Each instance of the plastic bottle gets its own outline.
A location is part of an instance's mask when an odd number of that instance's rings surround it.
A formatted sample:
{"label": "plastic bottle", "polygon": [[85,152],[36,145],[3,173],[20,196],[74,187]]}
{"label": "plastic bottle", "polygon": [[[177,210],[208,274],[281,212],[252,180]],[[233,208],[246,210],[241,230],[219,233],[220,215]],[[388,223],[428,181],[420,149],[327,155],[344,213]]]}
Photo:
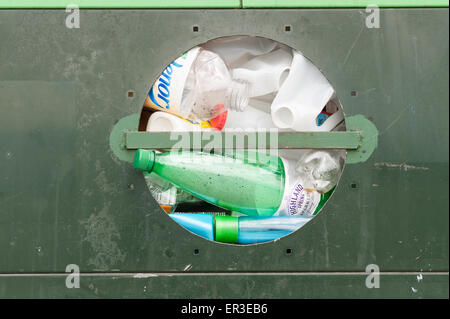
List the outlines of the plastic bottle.
{"label": "plastic bottle", "polygon": [[336,186],[343,168],[345,157],[345,151],[341,150],[310,150],[301,156],[296,166],[296,173],[298,177],[302,182],[302,186],[307,189],[313,189],[319,192],[324,193],[328,192]]}
{"label": "plastic bottle", "polygon": [[133,165],[137,169],[154,173],[169,182],[187,192],[205,201],[228,210],[252,216],[284,216],[309,216],[314,214],[323,196],[316,191],[308,191],[297,178],[290,177],[289,169],[293,169],[283,158],[269,154],[260,155],[260,153],[243,150],[226,151],[223,155],[196,151],[169,152],[157,154],[153,151],[140,149],[136,152]]}
{"label": "plastic bottle", "polygon": [[237,217],[192,213],[170,213],[169,216],[183,227],[199,236],[208,239],[226,243],[245,244],[249,244],[260,243],[274,240],[292,233],[293,230],[289,229],[270,229],[250,231],[240,228],[241,219],[245,217]]}
{"label": "plastic bottle", "polygon": [[165,212],[170,213],[177,201],[177,190],[175,186],[163,179],[157,175],[152,173],[144,172],[145,181],[149,190],[153,197]]}
{"label": "plastic bottle", "polygon": [[[197,125],[218,116],[227,110],[243,111],[248,103],[248,82],[232,79],[229,69],[221,58],[215,53],[199,47],[195,47],[173,62],[166,68],[150,90],[144,106],[173,113],[191,121]],[[208,126],[203,123],[203,127]]]}
{"label": "plastic bottle", "polygon": [[278,91],[289,73],[289,71],[292,61],[292,51],[280,48],[269,53],[257,56],[253,58],[246,63],[237,68],[233,69],[232,72],[234,78],[243,79],[249,83],[249,97],[254,97],[261,96]]}
{"label": "plastic bottle", "polygon": [[[289,217],[244,217],[222,216],[216,216],[214,222],[214,228],[215,240],[221,242],[229,243],[248,244],[265,242],[274,240],[289,234],[300,227],[307,222],[300,218],[294,218],[296,221]],[[290,222],[285,219],[290,219],[292,223],[297,224],[293,227],[286,227],[286,222]],[[266,221],[266,227],[262,226],[258,227],[256,225],[263,220]],[[296,229],[295,226],[299,226]]]}
{"label": "plastic bottle", "polygon": [[225,122],[224,129],[255,129],[253,130],[276,128],[276,127],[273,123],[271,116],[267,113],[253,107],[250,104],[245,111],[241,112],[237,112],[229,111]]}
{"label": "plastic bottle", "polygon": [[155,173],[175,185],[199,198],[217,206],[233,211],[237,211],[249,215],[271,216],[275,213],[281,204],[285,185],[283,163],[281,159],[277,157],[265,164],[251,163],[246,159],[216,154],[205,153],[196,151],[172,152],[157,154],[153,151],[139,149],[136,153],[133,165],[137,169]]}
{"label": "plastic bottle", "polygon": [[274,41],[263,37],[247,36],[233,36],[231,37],[226,37],[215,39],[206,43],[203,47],[218,54],[231,69],[238,67],[254,57],[268,53],[274,50],[281,45]]}
{"label": "plastic bottle", "polygon": [[252,216],[244,216],[238,217],[239,225],[239,231],[251,232],[252,231],[260,231],[277,230],[294,231],[298,229],[311,220],[313,216],[302,216],[296,217],[282,216],[278,217],[274,216],[270,217]]}
{"label": "plastic bottle", "polygon": [[[293,231],[285,230],[274,230],[270,231],[247,232],[241,232],[239,233],[237,243],[240,244],[254,244],[267,242],[275,240],[290,234]],[[219,240],[215,239],[217,240],[215,241],[221,241]]]}
{"label": "plastic bottle", "polygon": [[292,63],[289,74],[281,87],[272,103],[271,110],[272,117],[274,124],[281,128],[287,128],[299,131],[330,131],[340,123],[343,119],[342,108],[330,116],[319,126],[317,120],[318,116],[327,104],[334,96],[334,90],[318,68],[302,55],[294,50]]}
{"label": "plastic bottle", "polygon": [[169,113],[159,111],[153,113],[149,118],[147,126],[146,131],[150,132],[167,131],[201,131],[210,130],[212,129],[205,128],[199,127],[201,126],[194,125],[188,121],[176,116]]}
{"label": "plastic bottle", "polygon": [[194,233],[200,236],[210,240],[214,240],[214,229],[213,231],[214,216],[207,214],[183,213],[172,213],[168,215],[178,223],[185,228]]}

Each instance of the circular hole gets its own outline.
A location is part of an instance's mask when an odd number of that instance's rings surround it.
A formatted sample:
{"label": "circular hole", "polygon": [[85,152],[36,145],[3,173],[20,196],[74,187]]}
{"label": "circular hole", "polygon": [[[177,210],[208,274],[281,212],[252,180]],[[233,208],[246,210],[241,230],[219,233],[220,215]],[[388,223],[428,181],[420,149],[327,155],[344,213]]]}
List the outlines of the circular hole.
{"label": "circular hole", "polygon": [[272,119],[273,121],[278,127],[283,128],[291,128],[294,122],[295,115],[290,108],[286,107],[281,107],[275,111],[272,115]]}
{"label": "circular hole", "polygon": [[199,27],[197,26],[193,26],[193,32],[198,32],[199,31]]}
{"label": "circular hole", "polygon": [[[193,131],[205,134],[184,135],[176,146],[191,147],[211,142],[210,131],[259,130],[278,133],[285,132],[346,131],[342,105],[334,89],[315,65],[299,51],[279,42],[267,38],[248,36],[236,36],[214,39],[180,53],[180,57],[173,62],[167,61],[155,83],[148,83],[151,88],[144,105],[139,123],[139,131]],[[253,157],[251,152],[236,150],[237,137],[232,139],[233,145],[224,145],[235,149],[224,151],[220,145],[202,153],[198,148],[169,153],[167,148],[157,149],[153,158],[154,164],[139,167],[150,167],[151,172],[144,172],[146,182],[151,193],[166,214],[192,234],[218,243],[248,245],[270,242],[297,231],[318,214],[336,187],[345,163],[346,150],[305,149],[277,149],[265,157],[259,154]],[[221,71],[202,79],[195,78],[206,64],[211,62],[218,63],[204,69]],[[232,101],[249,101],[242,112],[228,107],[228,98]],[[182,83],[175,84],[178,78],[176,74],[182,68],[189,69],[194,64],[196,72],[185,71]],[[205,94],[189,93],[200,87],[208,88]],[[257,68],[268,64],[272,66],[269,71]],[[216,83],[230,83],[224,87],[215,87]],[[287,218],[289,224],[284,224],[279,217]],[[292,248],[287,248],[284,253],[292,255]],[[285,31],[292,32],[292,27],[286,24]],[[191,30],[198,33],[199,27],[194,25]],[[251,141],[250,136],[245,136],[244,141]],[[226,82],[229,77],[237,82]],[[230,75],[222,78],[220,72]],[[250,85],[250,79],[258,80]],[[196,248],[193,255],[200,254]],[[232,231],[237,228],[238,235]],[[303,72],[298,72],[300,65]],[[231,90],[238,87],[242,90]],[[151,100],[150,95],[158,102]],[[278,141],[278,135],[273,139]]]}
{"label": "circular hole", "polygon": [[199,253],[199,249],[194,249],[194,253],[193,251],[194,255],[198,255]]}
{"label": "circular hole", "polygon": [[287,248],[286,250],[286,254],[288,255],[292,254],[292,249],[291,248]]}

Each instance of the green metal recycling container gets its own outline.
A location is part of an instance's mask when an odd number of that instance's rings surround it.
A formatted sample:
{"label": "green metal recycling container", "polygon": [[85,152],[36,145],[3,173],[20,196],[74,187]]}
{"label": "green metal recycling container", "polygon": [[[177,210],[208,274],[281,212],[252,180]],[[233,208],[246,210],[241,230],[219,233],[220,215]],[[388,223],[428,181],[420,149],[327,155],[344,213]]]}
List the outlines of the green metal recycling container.
{"label": "green metal recycling container", "polygon": [[[449,106],[449,25],[448,0],[346,0],[266,0],[150,0],[128,1],[78,0],[18,1],[0,0],[0,298],[434,298],[449,297]],[[339,147],[347,149],[347,162],[338,186],[320,213],[303,228],[288,236],[263,244],[239,246],[208,241],[185,230],[167,216],[148,191],[142,172],[135,171],[130,163],[135,150],[147,142],[150,136],[139,133],[139,117],[150,86],[165,67],[188,49],[212,39],[235,35],[249,35],[272,39],[302,51],[322,72],[333,85],[345,110],[346,129],[339,138],[329,134],[318,136],[299,132],[279,138],[281,147],[300,147],[309,141],[313,147]],[[161,135],[156,142],[167,140],[167,136]]]}

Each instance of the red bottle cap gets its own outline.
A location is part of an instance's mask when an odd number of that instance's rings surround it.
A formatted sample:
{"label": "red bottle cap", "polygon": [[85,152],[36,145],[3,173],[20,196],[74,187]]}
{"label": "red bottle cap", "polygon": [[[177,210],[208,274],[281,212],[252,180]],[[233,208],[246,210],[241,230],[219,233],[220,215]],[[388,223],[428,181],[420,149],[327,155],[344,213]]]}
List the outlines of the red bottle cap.
{"label": "red bottle cap", "polygon": [[[222,112],[222,113],[210,120],[211,126],[213,128],[218,130],[222,130],[225,125],[227,119],[228,111],[227,111]],[[223,108],[223,105],[222,106]]]}

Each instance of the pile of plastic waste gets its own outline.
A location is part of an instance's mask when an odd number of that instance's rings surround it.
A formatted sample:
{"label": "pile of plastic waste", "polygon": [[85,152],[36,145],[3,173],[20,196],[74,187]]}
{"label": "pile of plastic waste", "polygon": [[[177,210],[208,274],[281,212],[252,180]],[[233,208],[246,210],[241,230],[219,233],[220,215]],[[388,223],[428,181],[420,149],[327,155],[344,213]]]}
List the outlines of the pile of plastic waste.
{"label": "pile of plastic waste", "polygon": [[[226,243],[249,244],[271,241],[296,231],[316,215],[331,195],[339,179],[345,160],[345,150],[301,149],[267,149],[157,150],[140,149],[135,153],[134,167],[143,171],[149,188],[153,196],[169,216],[191,232],[208,239]],[[144,105],[144,111],[149,114],[146,130],[150,132],[166,131],[187,132],[232,131],[252,132],[320,131],[345,130],[343,110],[333,88],[319,70],[298,51],[272,40],[258,37],[240,36],[216,39],[191,49],[167,66],[151,88]]]}

